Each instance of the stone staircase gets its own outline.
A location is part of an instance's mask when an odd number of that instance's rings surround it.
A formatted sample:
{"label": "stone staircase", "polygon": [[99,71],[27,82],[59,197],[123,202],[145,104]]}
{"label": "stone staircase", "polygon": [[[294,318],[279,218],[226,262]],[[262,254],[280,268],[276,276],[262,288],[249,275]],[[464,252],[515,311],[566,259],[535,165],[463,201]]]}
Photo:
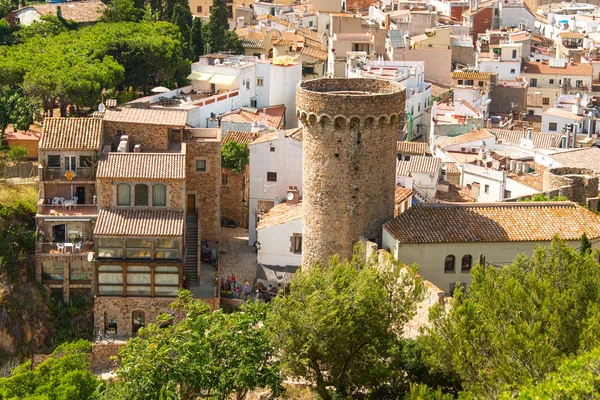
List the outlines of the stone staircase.
{"label": "stone staircase", "polygon": [[198,229],[197,214],[191,214],[186,216],[186,229],[185,250],[184,273],[190,285],[190,289],[198,285],[198,279],[197,264],[199,255],[198,254]]}

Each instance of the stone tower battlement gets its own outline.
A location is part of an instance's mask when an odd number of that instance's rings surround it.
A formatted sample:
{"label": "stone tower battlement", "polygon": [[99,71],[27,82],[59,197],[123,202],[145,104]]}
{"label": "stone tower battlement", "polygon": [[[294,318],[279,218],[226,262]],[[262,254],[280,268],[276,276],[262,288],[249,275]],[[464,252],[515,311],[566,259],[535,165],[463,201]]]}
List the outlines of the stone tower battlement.
{"label": "stone tower battlement", "polygon": [[297,90],[297,114],[303,126],[303,265],[307,266],[316,261],[325,263],[328,257],[336,253],[345,259],[352,254],[352,248],[361,235],[374,241],[380,240],[382,224],[393,217],[394,205],[397,128],[405,106],[405,90],[403,86],[393,81],[373,79],[319,79],[301,82]]}

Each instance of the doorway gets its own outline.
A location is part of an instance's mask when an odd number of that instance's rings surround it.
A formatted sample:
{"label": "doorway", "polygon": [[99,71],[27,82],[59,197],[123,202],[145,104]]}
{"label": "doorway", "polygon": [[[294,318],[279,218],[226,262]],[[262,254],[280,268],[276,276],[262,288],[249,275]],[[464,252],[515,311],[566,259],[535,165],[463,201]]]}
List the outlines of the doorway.
{"label": "doorway", "polygon": [[65,223],[60,225],[55,225],[52,227],[53,239],[54,242],[62,243],[66,242],[66,227]]}
{"label": "doorway", "polygon": [[65,156],[65,170],[67,171],[71,171],[76,172],[76,156]]}
{"label": "doorway", "polygon": [[187,197],[187,213],[190,214],[196,214],[196,195],[194,194],[188,194]]}
{"label": "doorway", "polygon": [[77,198],[77,204],[85,204],[85,187],[76,187],[75,190],[75,195]]}
{"label": "doorway", "polygon": [[136,335],[139,329],[145,326],[145,313],[142,311],[133,311],[132,316],[132,332],[134,336]]}

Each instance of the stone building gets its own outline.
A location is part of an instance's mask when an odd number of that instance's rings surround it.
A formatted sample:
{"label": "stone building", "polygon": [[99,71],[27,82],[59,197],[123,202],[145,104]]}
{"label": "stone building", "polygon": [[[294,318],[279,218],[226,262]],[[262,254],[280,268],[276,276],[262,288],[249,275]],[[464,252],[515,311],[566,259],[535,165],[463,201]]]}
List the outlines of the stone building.
{"label": "stone building", "polygon": [[405,107],[405,89],[398,83],[386,80],[357,79],[321,79],[302,82],[297,89],[297,113],[304,126],[303,137],[303,211],[307,217],[303,222],[303,266],[309,265],[314,262],[325,262],[330,255],[337,254],[346,259],[351,255],[353,245],[361,235],[380,242],[382,225],[394,215],[396,148],[399,118]]}
{"label": "stone building", "polygon": [[[221,167],[221,217],[232,220],[244,228],[248,227],[249,182],[250,178],[250,168],[249,165],[240,173],[236,173],[230,168]],[[258,133],[235,131],[230,131],[224,136],[222,144],[224,145],[230,141],[236,141],[237,143],[247,145],[258,137]]]}
{"label": "stone building", "polygon": [[103,120],[98,118],[47,118],[44,123],[38,151],[40,165],[38,169],[39,187],[39,198],[37,206],[36,278],[67,302],[75,295],[91,296],[95,282],[93,278],[93,267],[88,258],[88,253],[94,250],[92,232],[97,216],[95,173],[98,156],[103,140]]}

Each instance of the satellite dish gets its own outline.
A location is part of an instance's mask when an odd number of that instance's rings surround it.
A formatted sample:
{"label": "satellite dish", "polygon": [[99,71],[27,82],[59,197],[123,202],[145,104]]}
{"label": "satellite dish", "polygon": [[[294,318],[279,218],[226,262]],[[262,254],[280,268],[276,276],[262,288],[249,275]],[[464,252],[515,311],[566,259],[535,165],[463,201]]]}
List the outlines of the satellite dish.
{"label": "satellite dish", "polygon": [[105,112],[106,108],[106,106],[102,103],[101,102],[98,106],[98,111],[101,112]]}
{"label": "satellite dish", "polygon": [[290,191],[287,195],[287,199],[288,201],[292,201],[294,198],[294,194],[291,192]]}
{"label": "satellite dish", "polygon": [[87,256],[87,260],[88,262],[92,262],[94,258],[94,256],[92,252],[89,252]]}

